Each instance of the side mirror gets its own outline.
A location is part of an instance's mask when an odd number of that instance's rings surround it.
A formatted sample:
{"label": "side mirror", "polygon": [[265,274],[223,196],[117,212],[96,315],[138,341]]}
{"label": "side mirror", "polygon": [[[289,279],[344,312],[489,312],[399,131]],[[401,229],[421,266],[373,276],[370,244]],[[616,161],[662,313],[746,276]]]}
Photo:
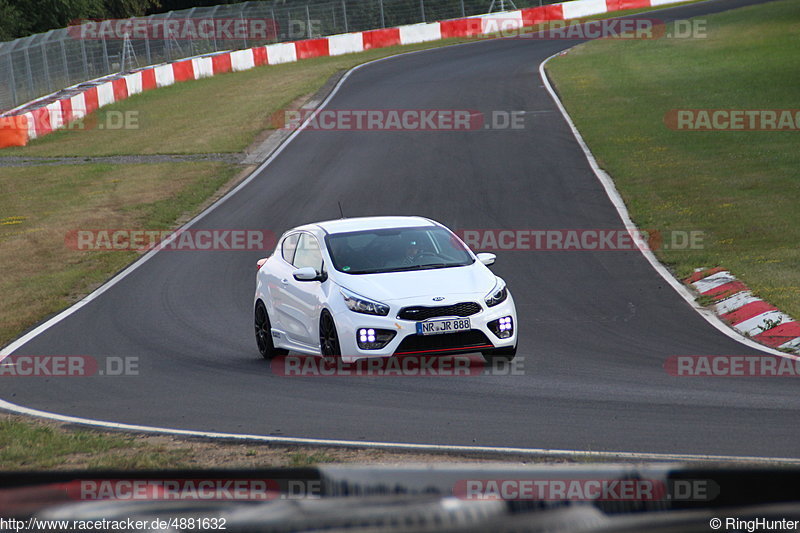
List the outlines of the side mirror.
{"label": "side mirror", "polygon": [[494,264],[496,259],[496,255],[491,253],[478,253],[476,257],[482,263],[487,266],[490,266]]}
{"label": "side mirror", "polygon": [[324,273],[321,274],[312,267],[305,267],[294,270],[293,275],[294,279],[298,281],[324,281],[327,279],[327,275]]}
{"label": "side mirror", "polygon": [[257,261],[257,270],[259,270],[268,259],[269,258],[262,258]]}

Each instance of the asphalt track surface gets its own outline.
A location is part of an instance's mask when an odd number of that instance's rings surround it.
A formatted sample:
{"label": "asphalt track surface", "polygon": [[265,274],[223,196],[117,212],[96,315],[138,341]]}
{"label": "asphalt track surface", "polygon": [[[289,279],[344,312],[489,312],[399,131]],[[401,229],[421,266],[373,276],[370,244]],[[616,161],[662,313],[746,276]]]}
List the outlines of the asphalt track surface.
{"label": "asphalt track surface", "polygon": [[[19,348],[15,353],[139,357],[139,377],[46,378],[2,379],[0,398],[30,408],[93,419],[170,428],[279,436],[417,443],[613,451],[800,457],[800,395],[791,379],[679,378],[666,374],[663,363],[671,355],[742,355],[758,353],[721,333],[700,317],[636,251],[511,251],[500,254],[494,270],[506,279],[518,305],[524,375],[422,378],[291,378],[276,376],[257,352],[251,326],[256,251],[178,252],[159,252],[98,298]],[[303,132],[255,179],[199,221],[193,229],[268,229],[278,233],[296,225],[338,216],[337,200],[344,204],[347,216],[410,214],[428,216],[456,229],[550,229],[623,228],[622,222],[538,76],[540,61],[577,42],[507,39],[438,49],[377,62],[354,72],[328,104],[329,109],[424,109],[527,110],[523,130],[452,132]],[[666,10],[652,16],[664,19],[696,16],[758,2],[731,0],[714,1]]]}

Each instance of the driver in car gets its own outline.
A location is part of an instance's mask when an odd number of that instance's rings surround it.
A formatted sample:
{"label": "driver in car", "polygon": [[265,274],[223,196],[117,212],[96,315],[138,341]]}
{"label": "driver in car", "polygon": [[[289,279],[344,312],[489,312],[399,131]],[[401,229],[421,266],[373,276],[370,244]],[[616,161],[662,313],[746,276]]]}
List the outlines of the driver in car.
{"label": "driver in car", "polygon": [[421,257],[421,250],[416,241],[410,241],[406,249],[403,264],[410,265],[416,265]]}

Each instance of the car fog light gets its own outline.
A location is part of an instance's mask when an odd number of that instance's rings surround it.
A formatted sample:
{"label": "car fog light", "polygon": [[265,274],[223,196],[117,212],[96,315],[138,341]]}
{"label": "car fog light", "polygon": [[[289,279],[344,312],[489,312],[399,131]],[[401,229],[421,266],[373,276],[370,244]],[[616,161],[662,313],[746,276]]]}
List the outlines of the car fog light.
{"label": "car fog light", "polygon": [[510,316],[506,316],[493,321],[492,321],[487,324],[488,328],[500,339],[510,338],[513,334],[514,329],[512,317]]}
{"label": "car fog light", "polygon": [[360,349],[371,350],[384,348],[395,336],[397,332],[390,330],[376,329],[370,328],[359,328],[357,331],[357,344]]}

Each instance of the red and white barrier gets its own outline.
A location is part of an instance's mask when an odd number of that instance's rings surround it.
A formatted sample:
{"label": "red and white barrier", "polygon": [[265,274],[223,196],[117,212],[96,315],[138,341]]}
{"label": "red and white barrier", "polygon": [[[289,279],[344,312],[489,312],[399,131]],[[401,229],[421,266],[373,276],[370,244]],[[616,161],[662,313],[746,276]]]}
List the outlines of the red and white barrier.
{"label": "red and white barrier", "polygon": [[211,57],[201,57],[192,59],[193,69],[194,74],[197,80],[206,77],[210,77],[214,75],[213,68],[213,63]]}
{"label": "red and white barrier", "polygon": [[29,111],[25,109],[18,113],[27,116],[27,138],[32,139],[42,136],[83,117],[96,109],[150,89],[168,86],[181,81],[200,79],[227,72],[247,70],[262,65],[275,65],[314,57],[342,55],[376,48],[425,42],[455,37],[467,37],[511,30],[534,25],[541,22],[578,18],[620,10],[663,5],[682,0],[575,0],[544,6],[430,23],[422,23],[397,27],[335,35],[322,38],[283,43],[186,59],[167,64],[153,66],[91,87],[76,95],[49,103],[45,106]]}
{"label": "red and white barrier", "polygon": [[522,10],[486,15],[479,17],[481,20],[481,34],[488,34],[522,28],[524,25]]}
{"label": "red and white barrier", "polygon": [[50,128],[53,130],[57,129],[63,126],[61,101],[57,101],[45,106],[49,114],[49,119],[48,117]]}
{"label": "red and white barrier", "polygon": [[[71,112],[73,120],[80,120],[86,115],[85,93],[78,93],[69,99]],[[63,103],[65,100],[62,100]]]}
{"label": "red and white barrier", "polygon": [[698,271],[685,281],[692,286],[702,295],[712,298],[715,303],[714,308],[717,314],[736,331],[772,348],[796,351],[800,351],[800,324],[770,304],[753,295],[746,285],[736,279],[729,271],[720,268]]}
{"label": "red and white barrier", "polygon": [[255,67],[254,49],[247,49],[238,51],[230,52],[231,62],[231,67],[233,71],[239,71],[248,70]]}
{"label": "red and white barrier", "polygon": [[351,33],[336,35],[328,37],[329,45],[328,43],[329,53],[332,56],[364,51],[363,36],[362,32],[357,32],[355,33]]}
{"label": "red and white barrier", "polygon": [[278,43],[276,44],[268,45],[265,47],[267,54],[267,62],[271,65],[297,61],[297,53],[295,43]]}
{"label": "red and white barrier", "polygon": [[403,26],[399,26],[400,44],[404,45],[439,40],[441,39],[441,26],[439,22],[433,23],[423,23]]}
{"label": "red and white barrier", "polygon": [[175,64],[158,65],[153,69],[155,74],[156,84],[157,87],[162,87],[172,85],[174,82],[174,76]]}
{"label": "red and white barrier", "polygon": [[142,82],[142,77],[140,72],[135,72],[137,73],[130,74],[123,77],[126,84],[128,97],[140,93],[143,91]]}

